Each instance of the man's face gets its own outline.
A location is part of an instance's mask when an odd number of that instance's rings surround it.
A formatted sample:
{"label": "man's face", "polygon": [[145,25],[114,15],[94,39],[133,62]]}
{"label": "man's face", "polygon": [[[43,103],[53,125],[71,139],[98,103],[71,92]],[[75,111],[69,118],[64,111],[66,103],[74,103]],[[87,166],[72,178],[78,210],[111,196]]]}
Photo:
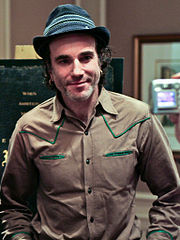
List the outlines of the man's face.
{"label": "man's face", "polygon": [[100,69],[98,57],[96,50],[96,46],[95,39],[89,35],[83,34],[67,34],[54,40],[49,44],[50,50],[51,68],[50,75],[55,84],[57,89],[60,91],[65,102],[67,101],[65,100],[82,101],[86,100],[91,97],[94,91],[98,86],[100,75]]}

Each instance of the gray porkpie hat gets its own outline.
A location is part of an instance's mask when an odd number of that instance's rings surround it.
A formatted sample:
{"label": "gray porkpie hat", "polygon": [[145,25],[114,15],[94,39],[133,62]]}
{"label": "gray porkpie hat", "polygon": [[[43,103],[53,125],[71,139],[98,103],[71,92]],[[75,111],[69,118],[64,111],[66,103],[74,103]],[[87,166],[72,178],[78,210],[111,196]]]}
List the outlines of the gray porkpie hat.
{"label": "gray porkpie hat", "polygon": [[45,48],[53,38],[54,38],[61,34],[72,32],[78,32],[76,31],[88,33],[95,37],[97,40],[101,41],[102,46],[105,47],[108,45],[110,38],[110,33],[108,29],[102,26],[96,26],[86,10],[85,10],[78,6],[69,4],[64,4],[66,5],[60,5],[55,8],[50,14],[47,21],[44,32],[42,36],[37,36],[33,38],[33,43],[35,51],[37,52],[39,56],[43,57],[45,53]]}

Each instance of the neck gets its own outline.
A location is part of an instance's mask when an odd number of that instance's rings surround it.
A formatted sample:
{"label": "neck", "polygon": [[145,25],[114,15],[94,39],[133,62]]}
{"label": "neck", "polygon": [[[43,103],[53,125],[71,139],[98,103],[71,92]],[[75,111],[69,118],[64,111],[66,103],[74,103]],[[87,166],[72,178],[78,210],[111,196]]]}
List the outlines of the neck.
{"label": "neck", "polygon": [[66,100],[65,104],[68,109],[79,119],[85,123],[88,123],[92,116],[94,112],[94,111],[97,101],[99,93],[98,88],[93,92],[93,94],[87,100],[81,101],[77,101],[69,100],[71,99]]}

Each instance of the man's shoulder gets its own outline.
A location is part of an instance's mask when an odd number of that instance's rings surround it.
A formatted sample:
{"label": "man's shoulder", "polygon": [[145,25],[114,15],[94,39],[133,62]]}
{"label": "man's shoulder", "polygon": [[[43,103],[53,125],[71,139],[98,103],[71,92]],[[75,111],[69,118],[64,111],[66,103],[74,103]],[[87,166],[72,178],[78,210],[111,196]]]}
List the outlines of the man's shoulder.
{"label": "man's shoulder", "polygon": [[138,118],[145,117],[149,116],[150,112],[150,109],[148,104],[140,100],[133,98],[133,97],[118,93],[113,92],[109,92],[113,105],[118,113],[122,115],[122,114],[127,115],[125,114],[132,115],[132,117],[136,116]]}
{"label": "man's shoulder", "polygon": [[47,120],[48,119],[52,116],[53,106],[54,97],[48,99],[43,102],[39,104],[35,107],[29,111],[24,114],[18,121],[18,125],[22,125],[20,126],[22,127],[28,124],[28,125],[30,124],[38,121],[38,122]]}
{"label": "man's shoulder", "polygon": [[[113,132],[117,132],[121,133],[125,132],[138,124],[146,122],[148,125],[151,124],[151,113],[149,107],[149,105],[139,100],[129,96],[113,92],[108,92],[106,97],[105,99],[107,103],[108,99],[110,103],[107,105],[110,107],[104,107],[105,103],[103,106],[104,112],[104,116],[109,124]],[[113,111],[111,111],[111,108],[113,108]],[[146,126],[146,123],[145,125],[142,126]]]}

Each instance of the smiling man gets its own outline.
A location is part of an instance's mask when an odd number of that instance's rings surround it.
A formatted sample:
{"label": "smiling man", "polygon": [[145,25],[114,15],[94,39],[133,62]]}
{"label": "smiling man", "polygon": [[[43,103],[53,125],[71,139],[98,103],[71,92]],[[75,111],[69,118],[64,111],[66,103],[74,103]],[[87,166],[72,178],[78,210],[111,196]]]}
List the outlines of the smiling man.
{"label": "smiling man", "polygon": [[[180,180],[169,144],[165,133],[157,118],[150,113],[148,105],[130,97],[105,90],[103,84],[105,77],[105,71],[111,55],[108,47],[110,34],[107,28],[96,26],[86,11],[78,6],[68,4],[60,5],[52,11],[47,21],[43,36],[36,36],[33,41],[36,52],[44,59],[46,84],[56,92],[56,96],[44,102],[22,116],[18,121],[10,141],[8,160],[1,184],[1,203],[2,235],[3,239],[20,240],[66,240],[70,239],[79,240],[138,240],[142,238],[140,224],[135,211],[135,199],[136,189],[139,178],[147,184],[150,190],[157,198],[150,210],[150,225],[147,229],[147,240],[172,240],[177,238],[180,224]],[[33,216],[29,206],[29,200],[35,192],[36,206],[37,210]]]}

